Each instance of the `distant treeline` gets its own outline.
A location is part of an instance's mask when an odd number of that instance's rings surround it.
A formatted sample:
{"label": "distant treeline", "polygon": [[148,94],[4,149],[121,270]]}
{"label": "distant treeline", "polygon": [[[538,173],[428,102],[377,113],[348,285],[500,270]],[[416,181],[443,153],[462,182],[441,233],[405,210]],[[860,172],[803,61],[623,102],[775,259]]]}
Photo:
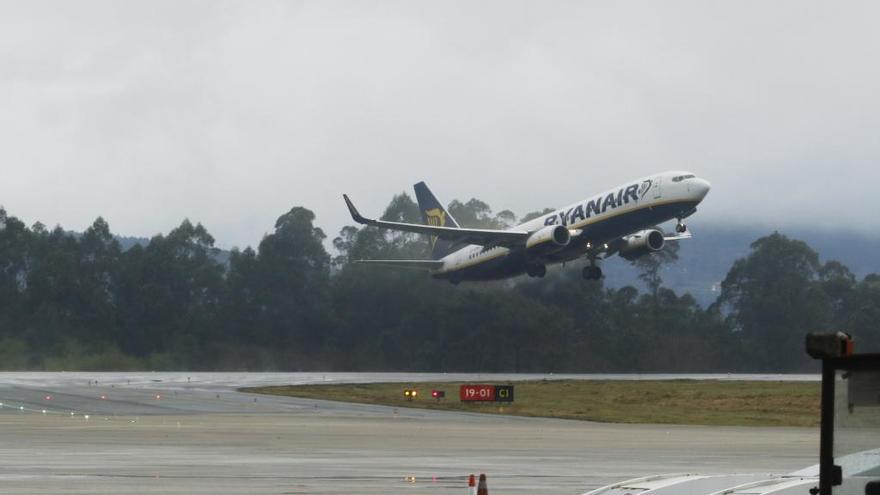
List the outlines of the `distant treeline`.
{"label": "distant treeline", "polygon": [[[186,221],[170,232],[124,251],[101,217],[82,234],[72,234],[58,227],[50,231],[40,224],[29,227],[0,209],[0,369],[95,370],[132,369],[253,370],[353,370],[572,372],[785,372],[817,369],[803,351],[803,335],[810,330],[842,330],[854,334],[861,349],[880,349],[880,276],[871,274],[858,281],[846,267],[834,261],[821,264],[818,256],[806,243],[775,233],[754,241],[750,255],[735,262],[724,281],[717,302],[703,309],[689,294],[678,294],[662,286],[662,265],[676,260],[675,248],[636,260],[645,288],[610,288],[580,279],[580,269],[552,269],[546,278],[453,286],[418,272],[385,270],[348,263],[361,258],[426,258],[428,242],[416,235],[347,226],[334,240],[335,258],[324,249],[325,234],[314,223],[314,213],[296,206],[277,219],[274,232],[264,237],[256,249],[233,250],[227,264],[218,260],[213,238],[202,225]],[[510,210],[493,215],[488,205],[476,199],[450,204],[450,211],[463,226],[501,228],[517,220]],[[419,210],[408,195],[394,197],[382,218],[419,223]]]}

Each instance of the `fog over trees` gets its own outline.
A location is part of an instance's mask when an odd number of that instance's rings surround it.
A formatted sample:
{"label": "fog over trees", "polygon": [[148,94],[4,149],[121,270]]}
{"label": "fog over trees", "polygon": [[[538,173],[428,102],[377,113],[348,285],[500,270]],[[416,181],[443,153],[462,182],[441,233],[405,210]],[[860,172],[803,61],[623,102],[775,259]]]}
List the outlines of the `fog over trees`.
{"label": "fog over trees", "polygon": [[[687,293],[679,294],[664,286],[662,265],[675,262],[676,249],[635,260],[645,287],[607,288],[600,282],[582,280],[578,269],[551,269],[546,278],[452,285],[419,272],[379,269],[350,263],[361,258],[428,258],[427,240],[417,235],[346,226],[332,239],[334,254],[325,250],[326,237],[309,208],[294,207],[277,219],[274,230],[255,247],[232,251],[226,264],[220,260],[213,238],[204,226],[185,220],[170,232],[125,250],[101,217],[81,235],[37,224],[29,227],[0,209],[0,369],[94,370],[103,369],[481,371],[542,372],[787,372],[816,370],[803,351],[803,335],[809,331],[841,330],[854,334],[860,349],[880,349],[880,275],[871,274],[859,279],[839,261],[820,262],[819,255],[805,242],[774,232],[752,242],[749,254],[732,264],[715,302],[703,308]],[[504,228],[518,221],[512,211],[494,212],[485,202],[475,199],[451,202],[449,210],[464,227]],[[417,206],[407,194],[393,197],[382,217],[390,221],[421,222]],[[520,220],[541,214],[531,211]]]}

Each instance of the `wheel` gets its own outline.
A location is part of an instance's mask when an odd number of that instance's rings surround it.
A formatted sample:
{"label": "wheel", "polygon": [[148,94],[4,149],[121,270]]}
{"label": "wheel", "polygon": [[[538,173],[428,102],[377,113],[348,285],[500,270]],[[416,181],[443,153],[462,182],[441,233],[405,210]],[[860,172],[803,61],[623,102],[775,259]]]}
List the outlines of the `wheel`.
{"label": "wheel", "polygon": [[526,272],[528,276],[541,278],[546,275],[546,266],[541,264],[530,264],[526,266]]}
{"label": "wheel", "polygon": [[678,223],[676,226],[676,232],[680,233],[684,233],[687,231],[687,227],[686,225],[682,223]]}
{"label": "wheel", "polygon": [[602,278],[603,274],[601,267],[597,266],[594,269],[594,280],[598,280]]}

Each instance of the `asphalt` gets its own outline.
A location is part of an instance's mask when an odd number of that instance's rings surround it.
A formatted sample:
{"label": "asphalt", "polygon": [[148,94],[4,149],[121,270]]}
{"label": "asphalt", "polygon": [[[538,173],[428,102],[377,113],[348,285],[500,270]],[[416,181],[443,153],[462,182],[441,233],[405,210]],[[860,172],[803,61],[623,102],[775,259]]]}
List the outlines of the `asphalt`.
{"label": "asphalt", "polygon": [[[267,493],[290,494],[466,493],[466,474],[487,472],[491,493],[577,494],[615,481],[638,476],[674,472],[720,473],[751,472],[784,473],[815,464],[818,450],[817,429],[622,425],[396,408],[237,393],[237,387],[293,383],[464,380],[507,380],[509,375],[253,373],[0,373],[0,493]],[[781,379],[773,374],[757,379]],[[816,379],[808,375],[786,379]],[[657,376],[627,375],[636,379]],[[717,379],[744,378],[724,375]]]}

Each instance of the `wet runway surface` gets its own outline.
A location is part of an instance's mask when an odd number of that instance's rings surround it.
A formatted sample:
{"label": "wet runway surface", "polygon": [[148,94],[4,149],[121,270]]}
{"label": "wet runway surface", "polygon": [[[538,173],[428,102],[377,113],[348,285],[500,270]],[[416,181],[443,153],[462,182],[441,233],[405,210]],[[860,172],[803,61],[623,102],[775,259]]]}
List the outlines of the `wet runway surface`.
{"label": "wet runway surface", "polygon": [[[512,375],[247,373],[0,373],[0,493],[447,493],[465,493],[466,474],[487,472],[492,493],[530,493],[575,494],[624,478],[670,472],[788,472],[817,462],[818,430],[796,428],[725,428],[655,425],[620,425],[408,409],[245,394],[234,391],[241,386],[302,383],[390,381],[405,383],[438,380],[503,381]],[[814,376],[789,377],[807,380]],[[762,379],[780,379],[772,374]]]}

